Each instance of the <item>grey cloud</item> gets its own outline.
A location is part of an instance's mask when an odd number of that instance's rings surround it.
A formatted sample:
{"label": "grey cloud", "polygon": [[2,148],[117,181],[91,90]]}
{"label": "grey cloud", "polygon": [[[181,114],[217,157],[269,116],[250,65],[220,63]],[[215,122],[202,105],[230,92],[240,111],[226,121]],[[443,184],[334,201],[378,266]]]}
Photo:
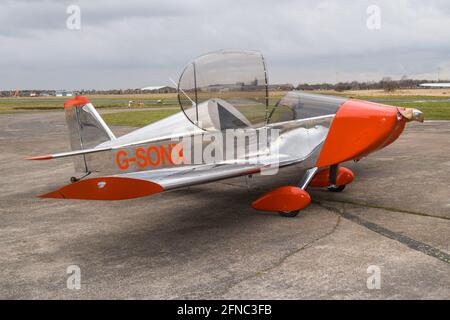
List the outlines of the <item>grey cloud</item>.
{"label": "grey cloud", "polygon": [[[450,3],[440,0],[428,1],[408,0],[388,1],[334,0],[302,1],[205,1],[139,1],[95,1],[68,1],[8,1],[0,3],[0,68],[1,72],[0,89],[10,89],[20,87],[37,88],[100,88],[139,87],[152,84],[166,83],[169,76],[176,77],[189,60],[202,53],[222,49],[249,49],[262,51],[266,57],[272,82],[297,82],[335,81],[337,71],[341,80],[376,80],[385,75],[399,77],[403,75],[432,75],[439,65],[450,76],[450,45],[447,40],[450,35]],[[366,29],[366,10],[369,4],[379,4],[382,14],[382,29],[377,32]],[[69,4],[79,4],[82,14],[82,28],[78,32],[66,29],[66,9]]]}

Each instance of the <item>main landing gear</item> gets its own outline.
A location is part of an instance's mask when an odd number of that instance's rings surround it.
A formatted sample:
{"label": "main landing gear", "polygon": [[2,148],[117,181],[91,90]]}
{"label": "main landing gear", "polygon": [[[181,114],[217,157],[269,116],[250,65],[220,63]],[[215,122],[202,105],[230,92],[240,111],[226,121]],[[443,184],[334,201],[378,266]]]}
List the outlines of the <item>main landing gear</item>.
{"label": "main landing gear", "polygon": [[[306,191],[306,189],[310,183],[316,173],[318,169],[317,168],[314,168],[307,170],[301,179],[298,184],[298,186],[304,193],[308,194],[309,200],[307,206],[310,204],[311,200],[309,195]],[[288,218],[292,218],[297,217],[300,212],[300,208],[299,210],[287,211],[278,211],[278,212],[281,217]]]}
{"label": "main landing gear", "polygon": [[91,173],[92,172],[87,172],[87,173],[79,178],[78,178],[74,176],[73,175],[70,179],[70,182],[73,183],[77,182],[90,175]]}
{"label": "main landing gear", "polygon": [[286,212],[280,211],[279,214],[281,217],[288,218],[292,218],[297,217],[300,212],[300,210],[295,210],[297,211]]}
{"label": "main landing gear", "polygon": [[343,192],[346,187],[346,185],[343,185],[339,186],[331,186],[327,188],[330,192],[338,193]]}
{"label": "main landing gear", "polygon": [[288,218],[296,217],[302,209],[306,208],[311,202],[311,198],[306,189],[307,187],[326,188],[331,192],[342,192],[346,187],[346,185],[351,183],[354,179],[354,175],[349,169],[342,167],[335,165],[318,172],[318,168],[314,168],[307,170],[298,184],[298,186],[286,186],[270,191],[252,203],[252,207],[257,210],[261,211],[278,212],[280,216]]}
{"label": "main landing gear", "polygon": [[267,193],[252,203],[252,207],[257,210],[263,211],[278,212],[283,217],[296,217],[302,209],[306,208],[311,202],[311,197],[305,190],[317,171],[316,167],[311,169],[307,170],[298,184],[298,186],[284,186]]}

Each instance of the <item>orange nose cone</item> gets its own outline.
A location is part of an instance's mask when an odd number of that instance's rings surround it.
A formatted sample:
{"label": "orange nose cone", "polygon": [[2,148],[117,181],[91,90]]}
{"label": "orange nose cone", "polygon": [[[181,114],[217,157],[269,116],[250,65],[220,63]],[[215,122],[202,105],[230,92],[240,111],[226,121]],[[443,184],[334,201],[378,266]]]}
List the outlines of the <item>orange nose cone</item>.
{"label": "orange nose cone", "polygon": [[318,160],[317,167],[324,167],[355,159],[359,159],[391,143],[400,135],[404,128],[405,122],[404,118],[400,116],[397,108],[389,106],[356,100],[349,100],[340,107],[334,119]]}

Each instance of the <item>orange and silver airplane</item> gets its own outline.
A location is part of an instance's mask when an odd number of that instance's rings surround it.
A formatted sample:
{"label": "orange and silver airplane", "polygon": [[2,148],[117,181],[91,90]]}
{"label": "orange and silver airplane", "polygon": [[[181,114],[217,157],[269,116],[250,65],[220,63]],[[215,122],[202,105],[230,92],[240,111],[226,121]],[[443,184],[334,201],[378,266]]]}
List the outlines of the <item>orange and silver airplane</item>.
{"label": "orange and silver airplane", "polygon": [[32,160],[43,160],[71,157],[81,178],[72,177],[70,184],[41,196],[45,198],[96,200],[122,200],[143,197],[169,190],[241,176],[258,174],[270,176],[291,165],[298,169],[298,184],[278,187],[252,202],[253,208],[262,211],[277,212],[286,217],[294,217],[312,202],[306,188],[327,188],[333,192],[340,192],[354,180],[354,173],[340,164],[352,160],[357,161],[393,143],[403,131],[407,122],[425,120],[420,110],[400,108],[358,100],[294,91],[288,93],[276,102],[270,99],[265,60],[259,52],[220,51],[200,56],[186,66],[178,81],[178,99],[181,109],[178,113],[119,137],[115,136],[86,97],[77,96],[64,104],[72,151],[28,158]]}

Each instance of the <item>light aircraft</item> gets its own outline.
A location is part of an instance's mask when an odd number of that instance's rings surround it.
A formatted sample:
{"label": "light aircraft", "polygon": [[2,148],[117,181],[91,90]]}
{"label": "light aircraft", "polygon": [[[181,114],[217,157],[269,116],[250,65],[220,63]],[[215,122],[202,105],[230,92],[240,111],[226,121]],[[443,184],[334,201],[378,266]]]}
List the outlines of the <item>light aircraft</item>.
{"label": "light aircraft", "polygon": [[420,110],[400,108],[346,98],[292,91],[275,103],[269,97],[266,64],[260,52],[219,51],[200,56],[186,66],[178,82],[178,99],[182,111],[178,113],[122,136],[116,137],[86,97],[77,96],[64,104],[72,151],[33,157],[28,159],[43,160],[70,157],[74,160],[76,170],[83,175],[79,178],[71,177],[71,184],[41,196],[47,198],[98,200],[122,200],[147,196],[169,190],[241,176],[259,174],[269,176],[288,166],[295,166],[298,171],[298,184],[278,187],[255,200],[251,205],[257,210],[281,213],[283,217],[294,217],[312,201],[306,187],[327,188],[333,192],[340,192],[354,180],[354,173],[339,164],[351,160],[358,161],[372,153],[393,143],[400,135],[409,121],[425,121]]}

